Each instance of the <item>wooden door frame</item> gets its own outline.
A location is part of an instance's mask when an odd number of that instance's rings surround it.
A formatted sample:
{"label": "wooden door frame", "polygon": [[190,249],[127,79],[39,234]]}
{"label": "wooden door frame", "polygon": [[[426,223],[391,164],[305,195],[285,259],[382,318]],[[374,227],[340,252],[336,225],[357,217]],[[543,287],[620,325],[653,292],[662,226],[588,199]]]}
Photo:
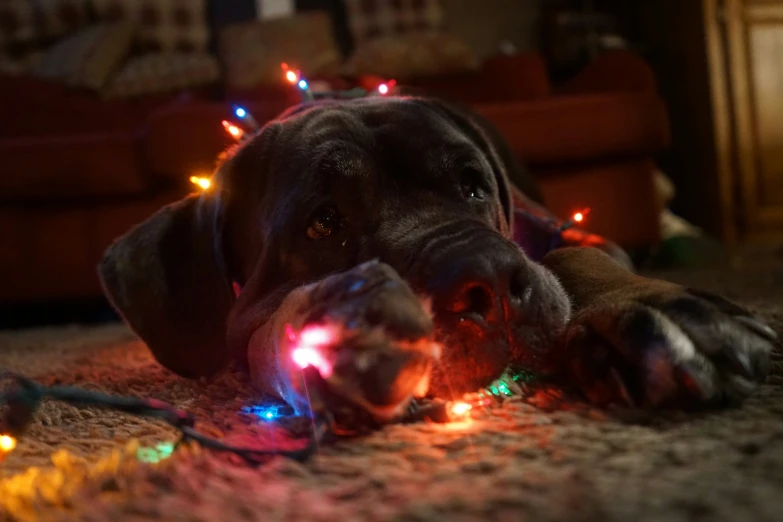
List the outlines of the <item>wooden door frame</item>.
{"label": "wooden door frame", "polygon": [[703,21],[705,29],[707,57],[710,74],[710,86],[712,98],[713,127],[722,221],[723,240],[730,244],[737,243],[739,236],[737,208],[736,204],[735,183],[737,176],[735,164],[733,116],[731,110],[732,104],[729,80],[727,72],[728,68],[724,27],[724,20],[727,18],[724,5],[727,0],[702,0]]}
{"label": "wooden door frame", "polygon": [[749,28],[753,25],[776,23],[783,25],[783,3],[760,0],[703,0],[711,76],[715,138],[722,203],[724,207],[725,230],[731,231],[727,239],[749,241],[757,237],[782,234],[779,230],[783,219],[783,207],[763,205],[761,194],[758,123],[758,101],[755,96],[752,71],[750,65],[752,49],[749,45]]}

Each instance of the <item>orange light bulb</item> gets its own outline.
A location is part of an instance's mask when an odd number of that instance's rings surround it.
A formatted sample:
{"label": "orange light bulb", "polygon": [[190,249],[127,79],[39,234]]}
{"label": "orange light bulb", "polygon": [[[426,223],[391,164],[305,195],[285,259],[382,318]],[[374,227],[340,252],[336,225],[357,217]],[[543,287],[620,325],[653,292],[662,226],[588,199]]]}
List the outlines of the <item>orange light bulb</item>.
{"label": "orange light bulb", "polygon": [[209,189],[211,185],[211,182],[209,178],[197,176],[191,176],[189,179],[191,183],[195,184],[204,190]]}
{"label": "orange light bulb", "polygon": [[451,414],[456,417],[462,417],[467,416],[472,408],[472,406],[465,402],[456,402],[451,406],[450,411]]}
{"label": "orange light bulb", "polygon": [[10,452],[16,448],[17,442],[15,438],[7,435],[2,435],[0,438],[0,451],[6,453]]}
{"label": "orange light bulb", "polygon": [[223,119],[222,124],[227,133],[228,133],[234,138],[238,140],[242,138],[245,132],[240,128]]}

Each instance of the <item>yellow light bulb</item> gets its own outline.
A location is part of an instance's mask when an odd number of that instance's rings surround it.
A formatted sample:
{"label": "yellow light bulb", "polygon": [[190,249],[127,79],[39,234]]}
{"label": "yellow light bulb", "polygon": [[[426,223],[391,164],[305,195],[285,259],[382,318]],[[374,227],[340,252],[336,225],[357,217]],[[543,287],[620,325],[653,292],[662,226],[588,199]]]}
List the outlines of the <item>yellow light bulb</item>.
{"label": "yellow light bulb", "polygon": [[197,185],[204,190],[210,188],[212,182],[208,179],[210,178],[196,176],[192,176],[188,179],[190,179],[191,183]]}
{"label": "yellow light bulb", "polygon": [[472,408],[472,406],[465,402],[457,402],[452,405],[450,410],[452,415],[458,417],[462,417],[467,415]]}
{"label": "yellow light bulb", "polygon": [[16,448],[17,442],[15,438],[11,436],[6,435],[2,435],[0,438],[0,451],[6,453],[10,452]]}

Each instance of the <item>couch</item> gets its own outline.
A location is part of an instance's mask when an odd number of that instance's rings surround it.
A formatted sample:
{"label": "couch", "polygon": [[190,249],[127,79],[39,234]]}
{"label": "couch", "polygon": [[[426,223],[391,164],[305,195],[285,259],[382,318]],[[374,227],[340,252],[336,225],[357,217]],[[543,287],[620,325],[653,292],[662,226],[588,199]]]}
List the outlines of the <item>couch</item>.
{"label": "couch", "polygon": [[[116,237],[163,205],[195,189],[188,179],[195,174],[209,175],[218,156],[231,142],[219,122],[231,116],[232,103],[243,103],[260,122],[267,121],[296,101],[297,95],[284,85],[264,92],[227,93],[195,92],[158,96],[131,101],[104,101],[35,79],[0,77],[0,151],[4,165],[0,189],[0,304],[94,297],[102,294],[95,268],[105,247]],[[514,154],[525,161],[538,179],[548,207],[563,217],[585,207],[592,208],[588,228],[628,247],[650,245],[658,241],[661,206],[653,185],[654,157],[669,144],[666,110],[656,92],[654,77],[647,66],[633,55],[619,52],[605,55],[565,85],[551,86],[542,58],[532,53],[488,59],[480,72],[414,82],[416,87],[469,104],[495,124],[508,141]]]}

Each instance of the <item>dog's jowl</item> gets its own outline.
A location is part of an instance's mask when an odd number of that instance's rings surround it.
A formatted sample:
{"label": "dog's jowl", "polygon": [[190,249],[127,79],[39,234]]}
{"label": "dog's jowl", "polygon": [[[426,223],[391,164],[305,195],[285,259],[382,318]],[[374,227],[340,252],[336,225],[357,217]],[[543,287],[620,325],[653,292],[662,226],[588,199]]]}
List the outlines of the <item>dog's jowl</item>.
{"label": "dog's jowl", "polygon": [[746,310],[717,296],[630,273],[621,250],[609,242],[595,239],[544,254],[533,238],[544,236],[533,221],[513,223],[515,207],[529,205],[544,208],[532,180],[514,161],[495,131],[467,112],[424,98],[383,97],[343,101],[325,101],[296,107],[264,127],[220,165],[213,179],[213,188],[166,207],[121,237],[108,249],[99,268],[106,292],[118,310],[164,366],[186,377],[212,375],[235,359],[249,370],[257,386],[297,404],[303,399],[286,339],[312,326],[329,326],[333,342],[328,346],[329,382],[336,394],[382,418],[394,418],[412,396],[428,394],[450,397],[487,385],[513,363],[570,383],[599,405],[618,402],[650,407],[719,404],[744,398],[764,380],[776,334]]}

